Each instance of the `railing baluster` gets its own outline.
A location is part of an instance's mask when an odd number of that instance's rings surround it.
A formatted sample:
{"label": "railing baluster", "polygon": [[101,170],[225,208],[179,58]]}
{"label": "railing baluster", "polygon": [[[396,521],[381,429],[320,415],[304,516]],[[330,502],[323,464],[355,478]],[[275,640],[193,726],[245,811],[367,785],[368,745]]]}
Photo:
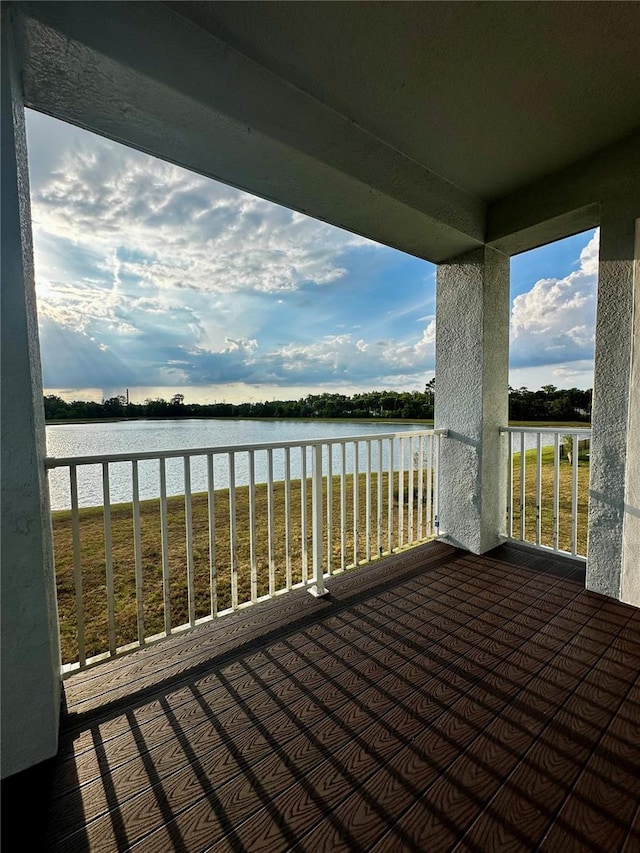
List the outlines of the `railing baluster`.
{"label": "railing baluster", "polygon": [[536,544],[541,544],[542,528],[542,456],[541,435],[538,431],[536,443]]}
{"label": "railing baluster", "polygon": [[559,550],[559,482],[560,470],[559,447],[559,435],[557,432],[554,437],[554,460],[553,483],[553,546],[554,550]]}
{"label": "railing baluster", "polygon": [[238,605],[238,567],[237,544],[237,520],[236,516],[235,453],[231,452],[228,454],[229,476],[229,512],[230,534],[230,569],[231,603],[232,609],[237,609]]}
{"label": "railing baluster", "polygon": [[393,552],[394,539],[393,534],[394,515],[393,508],[394,486],[394,439],[389,439],[388,470],[388,505],[387,509],[388,521],[388,549],[389,553]]}
{"label": "railing baluster", "polygon": [[353,565],[358,566],[359,538],[359,462],[358,455],[359,447],[357,442],[353,442],[353,451],[354,455],[353,466],[353,493],[352,497],[353,515]]}
{"label": "railing baluster", "polygon": [[256,541],[255,506],[255,464],[254,451],[248,451],[249,473],[249,526],[250,548],[250,590],[251,600],[254,604],[257,599],[257,574]]}
{"label": "railing baluster", "polygon": [[440,531],[439,508],[440,476],[439,478],[440,451],[441,445],[441,435],[437,435],[435,441],[434,479],[434,491],[433,506],[435,535],[438,536]]}
{"label": "railing baluster", "polygon": [[383,442],[379,438],[377,442],[378,448],[377,481],[377,503],[376,507],[377,513],[377,553],[379,557],[382,556],[382,521],[383,499]]}
{"label": "railing baluster", "polygon": [[109,462],[102,462],[104,536],[105,546],[105,563],[106,585],[109,650],[111,657],[116,655],[115,603],[112,546],[111,513],[109,467]]}
{"label": "railing baluster", "polygon": [[525,510],[526,488],[525,480],[526,470],[525,432],[522,432],[520,438],[521,438],[520,445],[520,539],[524,541],[525,537]]}
{"label": "railing baluster", "polygon": [[306,447],[301,447],[301,540],[302,554],[301,579],[304,584],[308,581],[308,543],[307,539],[308,533],[307,506],[307,468]]}
{"label": "railing baluster", "polygon": [[426,529],[427,535],[434,535],[432,505],[432,491],[433,469],[433,440],[434,436],[428,436],[428,449],[426,477]]}
{"label": "railing baluster", "polygon": [[208,528],[209,562],[210,586],[210,596],[211,616],[216,618],[218,609],[217,602],[217,575],[216,552],[215,525],[215,494],[214,461],[213,454],[207,454],[207,460]]}
{"label": "railing baluster", "polygon": [[274,545],[274,515],[273,470],[273,451],[270,447],[267,452],[267,497],[268,519],[268,554],[269,576],[269,593],[272,597],[275,593],[275,568]]}
{"label": "railing baluster", "polygon": [[195,593],[194,570],[193,541],[193,522],[191,488],[191,479],[190,456],[183,456],[185,496],[184,494],[185,507],[186,549],[187,571],[188,607],[189,623],[191,627],[195,626]]}
{"label": "railing baluster", "polygon": [[423,537],[423,488],[424,466],[424,443],[423,436],[420,436],[418,442],[418,462],[417,466],[418,486],[418,499],[417,513],[418,527],[417,536],[420,541]]}
{"label": "railing baluster", "polygon": [[346,567],[346,444],[343,440],[341,443],[341,461],[340,484],[341,530],[341,570],[344,571]]}
{"label": "railing baluster", "polygon": [[411,436],[408,441],[409,445],[409,458],[408,481],[408,497],[407,502],[408,524],[408,544],[413,544],[414,540],[414,511],[413,507],[414,489],[414,460],[413,456],[414,440]]}
{"label": "railing baluster", "polygon": [[79,668],[84,668],[86,662],[83,589],[80,545],[79,510],[78,498],[77,469],[73,464],[70,469],[70,478],[71,514],[72,520],[72,537],[74,576],[77,634]]}
{"label": "railing baluster", "polygon": [[398,487],[398,531],[399,547],[403,547],[404,543],[404,440],[401,436],[399,440],[399,464]]}
{"label": "railing baluster", "polygon": [[290,449],[288,446],[285,450],[285,553],[285,559],[286,581],[287,589],[290,590],[292,586],[291,536],[291,470]]}
{"label": "railing baluster", "polygon": [[514,464],[513,433],[508,433],[508,469],[507,496],[507,534],[511,539],[513,536],[513,488]]}
{"label": "railing baluster", "polygon": [[322,445],[318,443],[312,446],[312,544],[314,585],[308,590],[315,597],[320,597],[326,595],[328,591],[324,585],[322,558],[323,531],[322,478]]}
{"label": "railing baluster", "polygon": [[166,466],[164,458],[159,458],[160,509],[161,556],[162,564],[163,594],[164,628],[166,636],[171,634],[172,630],[172,626],[170,592],[169,561],[168,520],[166,476]]}
{"label": "railing baluster", "polygon": [[371,441],[366,441],[366,463],[365,486],[366,491],[365,498],[365,512],[366,516],[365,525],[366,547],[366,561],[371,562],[371,465],[372,461],[371,446]]}
{"label": "railing baluster", "polygon": [[329,443],[327,446],[327,463],[328,467],[326,483],[327,505],[327,573],[330,577],[333,573],[332,547],[333,543],[333,453],[332,455],[333,446]]}
{"label": "railing baluster", "polygon": [[572,493],[571,510],[572,514],[571,537],[571,553],[575,556],[577,552],[578,518],[578,475],[579,453],[579,437],[576,433],[572,439],[573,448],[572,457]]}
{"label": "railing baluster", "polygon": [[142,560],[141,555],[141,534],[138,460],[132,460],[132,486],[133,508],[134,549],[135,571],[135,577],[137,612],[137,626],[138,642],[141,647],[145,642],[143,594]]}

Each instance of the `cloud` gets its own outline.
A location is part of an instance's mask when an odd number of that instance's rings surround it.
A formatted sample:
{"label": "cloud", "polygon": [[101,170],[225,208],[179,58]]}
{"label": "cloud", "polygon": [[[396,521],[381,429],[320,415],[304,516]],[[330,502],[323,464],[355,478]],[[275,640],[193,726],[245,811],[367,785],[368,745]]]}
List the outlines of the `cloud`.
{"label": "cloud", "polygon": [[[93,388],[221,386],[250,387],[421,387],[434,370],[435,327],[433,266],[296,213],[43,116],[28,114],[29,148],[35,157],[32,185],[35,256],[44,380],[49,388]],[[578,268],[563,278],[544,278],[513,301],[511,355],[512,368],[544,367],[553,381],[572,381],[572,368],[583,374],[585,361],[592,358],[598,249],[597,231],[581,254]],[[50,129],[55,145],[48,144]]]}
{"label": "cloud", "polygon": [[[353,246],[375,246],[367,241],[281,207],[100,138],[83,136],[76,130],[75,145],[65,151],[53,175],[32,189],[33,219],[38,242],[42,245],[55,240],[72,245],[103,282],[110,280],[117,286],[119,279],[134,281],[138,287],[157,289],[183,289],[215,293],[234,293],[241,291],[287,292],[308,284],[319,286],[341,279],[347,272],[338,260],[340,253]],[[40,266],[39,278],[48,278],[50,270]]]}
{"label": "cloud", "polygon": [[593,359],[595,314],[597,286],[599,235],[597,229],[579,256],[579,268],[562,278],[547,278],[537,281],[529,291],[518,296],[513,301],[511,320],[511,365],[516,368],[528,365],[555,365]]}
{"label": "cloud", "polygon": [[[57,388],[204,385],[219,383],[280,384],[342,382],[376,384],[382,376],[417,375],[433,363],[433,345],[427,334],[404,333],[403,321],[413,322],[433,299],[424,289],[426,265],[359,237],[45,117],[29,114],[30,148],[39,158],[33,171],[32,202],[37,286],[45,385]],[[392,279],[400,273],[407,302],[398,302]],[[42,141],[50,126],[55,130],[57,156]],[[326,334],[341,327],[353,334]]]}
{"label": "cloud", "polygon": [[[45,388],[64,386],[75,388],[103,388],[111,386],[124,387],[144,384],[144,371],[124,360],[117,354],[81,330],[75,329],[63,324],[59,324],[47,317],[40,318],[40,340],[42,355],[43,384]],[[55,353],[55,359],[48,357],[48,353]]]}
{"label": "cloud", "polygon": [[322,382],[353,381],[354,376],[360,381],[374,383],[384,378],[388,383],[393,377],[413,375],[420,384],[426,372],[433,370],[434,356],[435,328],[433,322],[424,331],[420,339],[414,343],[391,339],[367,340],[361,337],[356,338],[347,333],[326,337],[310,344],[290,343],[259,357],[262,368],[268,367],[271,376],[277,375],[288,384],[304,382]]}
{"label": "cloud", "polygon": [[435,355],[435,344],[436,322],[433,317],[423,331],[420,339],[415,343],[401,343],[390,347],[385,357],[389,363],[394,365],[396,369],[413,372],[421,369],[430,371],[434,369]]}

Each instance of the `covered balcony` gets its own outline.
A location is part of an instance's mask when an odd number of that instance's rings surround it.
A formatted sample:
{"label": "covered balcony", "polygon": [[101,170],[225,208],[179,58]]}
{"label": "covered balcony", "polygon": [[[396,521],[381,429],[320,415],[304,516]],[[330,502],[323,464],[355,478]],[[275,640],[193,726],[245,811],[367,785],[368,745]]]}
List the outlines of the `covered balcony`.
{"label": "covered balcony", "polygon": [[315,599],[300,589],[67,679],[59,754],[34,776],[11,789],[10,816],[22,801],[39,802],[38,822],[19,829],[24,843],[37,850],[348,850],[636,850],[640,844],[640,681],[640,610],[584,589],[584,563],[508,545],[479,557],[436,541],[330,579],[331,596]]}
{"label": "covered balcony", "polygon": [[[640,591],[640,119],[637,53],[640,31],[637,4],[426,3],[422,4],[15,2],[2,6],[2,766],[5,832],[16,831],[14,804],[29,799],[39,818],[19,831],[39,849],[633,850],[640,847],[639,733]],[[159,626],[147,631],[140,545],[139,459],[131,459],[135,609],[132,637],[119,638],[109,591],[111,459],[46,460],[24,127],[26,105],[438,264],[435,431],[428,437],[438,451],[400,454],[392,467],[369,448],[351,470],[322,447],[309,449],[309,493],[299,497],[300,560],[287,548],[279,576],[271,531],[251,531],[246,610],[234,582],[234,535],[230,537],[229,601],[218,608],[210,538],[207,613],[197,610],[194,554],[189,555],[191,462],[184,453],[186,615],[175,623],[166,605],[165,536],[160,485],[157,570],[162,607]],[[559,438],[554,436],[550,479],[523,442],[508,426],[509,257],[595,225],[601,227],[592,429],[587,484],[577,456],[560,474]],[[85,464],[99,465],[106,616],[103,648],[83,639],[83,553],[76,471]],[[62,660],[48,481],[58,467],[68,468],[70,583],[76,647]],[[212,477],[202,505],[209,532],[216,529]],[[287,475],[266,478],[268,494],[280,490],[287,515]],[[561,531],[562,488],[569,494],[569,524]],[[230,481],[227,526],[236,518]]]}

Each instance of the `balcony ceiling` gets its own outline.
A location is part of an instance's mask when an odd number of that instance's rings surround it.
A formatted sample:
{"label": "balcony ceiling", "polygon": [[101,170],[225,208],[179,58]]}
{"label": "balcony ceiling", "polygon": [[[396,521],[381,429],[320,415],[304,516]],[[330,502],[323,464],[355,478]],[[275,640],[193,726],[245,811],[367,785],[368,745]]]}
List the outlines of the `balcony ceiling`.
{"label": "balcony ceiling", "polygon": [[[431,3],[187,2],[165,3],[15,3],[14,15],[27,104],[172,161],[436,262],[506,234],[517,206],[529,208],[532,191],[545,198],[541,216],[556,217],[598,201],[592,182],[613,164],[637,163],[640,137],[640,3],[551,3],[435,2]],[[564,192],[564,175],[572,169],[597,176],[578,194]],[[550,179],[560,188],[548,203]],[[512,228],[527,227],[526,216]]]}
{"label": "balcony ceiling", "polygon": [[462,2],[284,3],[277,2],[211,3],[187,1],[170,3],[177,12],[418,163],[472,195],[490,202],[614,143],[640,127],[640,6],[636,3],[522,3]]}

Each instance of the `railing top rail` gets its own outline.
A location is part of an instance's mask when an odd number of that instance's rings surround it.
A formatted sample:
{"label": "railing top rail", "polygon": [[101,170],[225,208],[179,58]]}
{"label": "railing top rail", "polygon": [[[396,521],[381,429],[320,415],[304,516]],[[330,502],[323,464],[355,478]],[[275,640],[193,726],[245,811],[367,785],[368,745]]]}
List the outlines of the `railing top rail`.
{"label": "railing top rail", "polygon": [[534,433],[569,435],[579,435],[590,436],[592,431],[590,427],[581,427],[577,428],[573,427],[521,427],[506,426],[498,428],[501,434],[510,433]]}
{"label": "railing top rail", "polygon": [[131,453],[106,454],[72,457],[47,457],[44,464],[47,469],[77,465],[99,464],[107,462],[122,462],[203,456],[211,454],[219,454],[289,448],[308,447],[388,439],[416,437],[434,435],[448,435],[448,429],[428,429],[422,430],[382,433],[372,433],[364,435],[351,435],[347,436],[259,443],[250,443],[200,448],[191,448],[161,451],[151,451]]}

